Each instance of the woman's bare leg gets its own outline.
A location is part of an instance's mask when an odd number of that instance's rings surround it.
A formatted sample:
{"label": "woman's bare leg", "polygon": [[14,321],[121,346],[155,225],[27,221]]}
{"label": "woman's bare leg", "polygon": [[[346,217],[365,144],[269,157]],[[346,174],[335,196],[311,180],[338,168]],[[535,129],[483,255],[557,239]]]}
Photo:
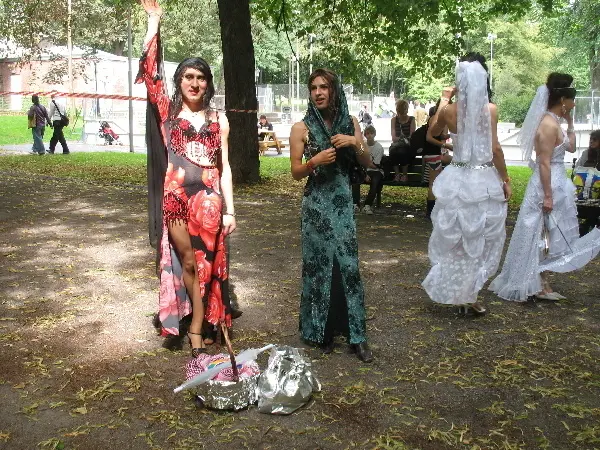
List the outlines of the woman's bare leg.
{"label": "woman's bare leg", "polygon": [[193,348],[203,348],[204,346],[201,336],[202,325],[204,318],[204,307],[201,295],[196,259],[189,235],[187,224],[180,220],[169,222],[168,229],[170,238],[180,259],[183,271],[183,280],[188,294],[192,301],[192,321],[189,328],[190,333],[189,337]]}
{"label": "woman's bare leg", "polygon": [[432,186],[433,188],[433,183],[438,175],[441,173],[441,170],[432,170],[430,167],[429,172],[429,180],[428,191],[427,200],[435,200],[435,196],[433,195]]}

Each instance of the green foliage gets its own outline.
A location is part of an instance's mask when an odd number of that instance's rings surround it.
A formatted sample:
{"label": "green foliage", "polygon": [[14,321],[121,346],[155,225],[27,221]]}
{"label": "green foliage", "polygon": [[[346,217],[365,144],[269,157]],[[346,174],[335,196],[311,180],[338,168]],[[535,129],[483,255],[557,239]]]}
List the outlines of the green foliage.
{"label": "green foliage", "polygon": [[529,94],[507,94],[499,98],[498,105],[499,121],[504,122],[511,122],[515,123],[517,127],[521,126],[527,114],[531,102],[533,98],[533,93]]}

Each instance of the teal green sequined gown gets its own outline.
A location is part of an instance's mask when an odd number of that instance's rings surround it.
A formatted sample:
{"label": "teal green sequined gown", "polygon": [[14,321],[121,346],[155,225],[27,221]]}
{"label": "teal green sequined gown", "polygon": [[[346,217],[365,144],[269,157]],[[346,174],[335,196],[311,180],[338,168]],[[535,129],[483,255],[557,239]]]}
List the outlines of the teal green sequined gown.
{"label": "teal green sequined gown", "polygon": [[[301,225],[303,262],[302,277],[302,289],[299,324],[301,335],[304,340],[314,343],[329,342],[337,333],[347,336],[349,344],[356,344],[366,341],[364,290],[359,271],[358,260],[358,246],[350,183],[348,173],[337,163],[317,167],[315,172],[308,177],[303,196]],[[310,151],[314,137],[309,132],[309,140],[305,147],[305,156],[308,159],[315,154]]]}

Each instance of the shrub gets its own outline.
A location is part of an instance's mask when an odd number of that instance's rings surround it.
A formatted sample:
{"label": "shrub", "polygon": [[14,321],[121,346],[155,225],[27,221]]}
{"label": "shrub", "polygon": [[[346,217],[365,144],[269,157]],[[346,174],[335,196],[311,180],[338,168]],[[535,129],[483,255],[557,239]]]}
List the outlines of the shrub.
{"label": "shrub", "polygon": [[499,121],[506,122],[514,122],[518,128],[521,126],[527,114],[532,98],[531,96],[522,94],[518,95],[512,94],[508,94],[498,98],[498,103]]}

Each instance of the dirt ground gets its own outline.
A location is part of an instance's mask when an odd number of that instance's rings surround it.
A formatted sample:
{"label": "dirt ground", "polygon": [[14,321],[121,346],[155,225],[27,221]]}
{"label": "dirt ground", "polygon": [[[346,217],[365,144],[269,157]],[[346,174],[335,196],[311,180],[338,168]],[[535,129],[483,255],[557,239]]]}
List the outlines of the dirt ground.
{"label": "dirt ground", "polygon": [[[4,172],[0,184],[0,349],[0,449],[199,449],[346,449],[600,449],[600,309],[598,287],[600,260],[577,273],[554,276],[553,287],[570,298],[559,303],[509,304],[482,290],[490,314],[480,318],[462,317],[453,309],[431,305],[420,285],[429,267],[426,253],[430,224],[422,218],[422,211],[407,211],[400,205],[385,206],[373,216],[358,216],[361,270],[366,289],[369,338],[377,360],[371,365],[362,364],[340,344],[336,353],[325,357],[316,349],[308,350],[324,389],[306,407],[290,416],[266,416],[253,408],[232,414],[197,408],[190,394],[173,394],[172,389],[183,381],[183,368],[190,351],[171,352],[164,349],[150,322],[157,304],[157,280],[154,274],[154,256],[147,240],[145,187],[104,185]],[[235,349],[274,343],[303,346],[296,333],[300,285],[299,196],[282,197],[256,192],[237,195],[238,230],[231,239],[231,273],[244,315],[235,322]]]}

